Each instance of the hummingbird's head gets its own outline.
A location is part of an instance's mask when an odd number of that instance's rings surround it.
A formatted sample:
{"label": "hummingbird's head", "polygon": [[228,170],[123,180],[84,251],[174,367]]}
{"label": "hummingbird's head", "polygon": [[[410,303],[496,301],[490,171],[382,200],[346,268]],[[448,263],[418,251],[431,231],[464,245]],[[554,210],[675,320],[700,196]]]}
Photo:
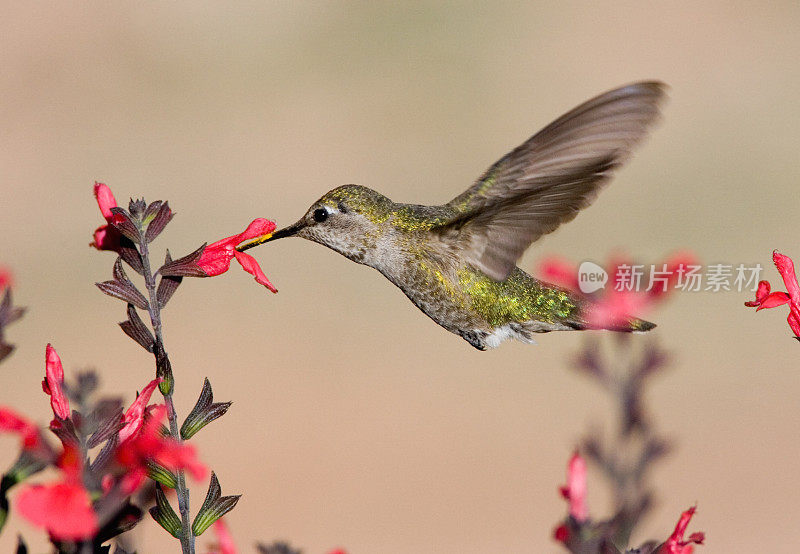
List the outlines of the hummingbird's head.
{"label": "hummingbird's head", "polygon": [[343,185],[330,191],[310,206],[304,216],[294,224],[279,230],[266,239],[259,239],[241,246],[236,249],[242,251],[265,242],[290,236],[296,236],[313,241],[328,247],[356,262],[370,264],[370,255],[374,250],[385,229],[384,223],[388,220],[392,212],[392,201],[378,192],[360,185]]}

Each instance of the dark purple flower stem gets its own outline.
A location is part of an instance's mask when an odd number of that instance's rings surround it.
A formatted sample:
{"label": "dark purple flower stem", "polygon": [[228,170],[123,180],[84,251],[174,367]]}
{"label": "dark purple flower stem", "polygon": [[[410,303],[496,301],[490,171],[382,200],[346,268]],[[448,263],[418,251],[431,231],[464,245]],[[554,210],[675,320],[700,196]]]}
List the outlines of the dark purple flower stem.
{"label": "dark purple flower stem", "polygon": [[[149,294],[149,313],[155,337],[155,344],[154,353],[156,360],[157,374],[164,379],[159,388],[163,395],[167,409],[170,434],[175,441],[182,442],[179,431],[178,420],[172,397],[174,388],[174,381],[168,356],[163,346],[162,327],[159,301],[157,297],[156,277],[152,272],[149,257],[149,252],[144,229],[140,229],[140,252],[142,261],[145,284]],[[191,527],[189,501],[189,490],[186,484],[185,474],[183,470],[178,470],[176,477],[176,492],[182,525],[180,540],[183,554],[195,554],[195,538]]]}

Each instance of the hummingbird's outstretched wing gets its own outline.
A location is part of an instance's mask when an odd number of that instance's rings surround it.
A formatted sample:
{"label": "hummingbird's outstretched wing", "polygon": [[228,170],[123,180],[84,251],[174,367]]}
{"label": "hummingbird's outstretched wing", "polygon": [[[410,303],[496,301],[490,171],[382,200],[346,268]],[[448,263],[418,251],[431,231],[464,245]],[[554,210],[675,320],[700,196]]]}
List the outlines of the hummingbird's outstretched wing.
{"label": "hummingbird's outstretched wing", "polygon": [[446,205],[458,213],[453,220],[437,228],[443,239],[457,243],[468,262],[496,280],[506,279],[527,247],[534,241],[574,218],[579,210],[589,205],[615,169],[627,159],[633,149],[644,137],[648,128],[658,118],[660,101],[664,98],[665,85],[658,82],[639,82],[607,92],[588,101],[557,119],[490,167],[473,186]]}

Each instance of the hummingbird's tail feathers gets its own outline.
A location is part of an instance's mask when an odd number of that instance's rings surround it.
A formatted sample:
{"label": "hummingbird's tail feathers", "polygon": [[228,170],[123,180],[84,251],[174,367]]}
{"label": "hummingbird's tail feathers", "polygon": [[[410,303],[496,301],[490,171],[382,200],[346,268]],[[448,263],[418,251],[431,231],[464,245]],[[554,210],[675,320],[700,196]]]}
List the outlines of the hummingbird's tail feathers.
{"label": "hummingbird's tail feathers", "polygon": [[615,324],[609,325],[602,328],[591,326],[583,322],[581,323],[572,323],[574,330],[583,330],[600,329],[618,332],[642,333],[652,330],[657,326],[656,324],[642,319],[633,318],[623,325]]}
{"label": "hummingbird's tail feathers", "polygon": [[630,324],[630,331],[638,333],[646,332],[651,330],[657,326],[656,324],[645,320],[637,319],[633,319]]}

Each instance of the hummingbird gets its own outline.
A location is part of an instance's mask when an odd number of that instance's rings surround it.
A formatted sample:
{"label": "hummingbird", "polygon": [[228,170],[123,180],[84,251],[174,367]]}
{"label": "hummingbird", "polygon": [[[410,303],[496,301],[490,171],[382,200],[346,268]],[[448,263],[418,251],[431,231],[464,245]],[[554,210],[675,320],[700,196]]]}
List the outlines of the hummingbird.
{"label": "hummingbird", "polygon": [[[397,287],[423,312],[443,328],[458,335],[479,350],[493,348],[509,338],[532,344],[537,333],[587,329],[586,315],[591,303],[579,294],[536,279],[515,265],[530,244],[576,217],[577,212],[591,203],[619,166],[625,162],[659,116],[659,107],[665,96],[665,84],[654,82],[639,82],[608,91],[567,112],[494,163],[471,187],[445,204],[433,206],[398,203],[365,186],[349,184],[334,188],[312,204],[303,217],[293,224],[236,248],[241,251],[275,239],[297,236],[329,247],[354,262],[375,268]],[[655,324],[632,317],[625,326],[608,327],[615,331],[637,332],[651,330]]]}

